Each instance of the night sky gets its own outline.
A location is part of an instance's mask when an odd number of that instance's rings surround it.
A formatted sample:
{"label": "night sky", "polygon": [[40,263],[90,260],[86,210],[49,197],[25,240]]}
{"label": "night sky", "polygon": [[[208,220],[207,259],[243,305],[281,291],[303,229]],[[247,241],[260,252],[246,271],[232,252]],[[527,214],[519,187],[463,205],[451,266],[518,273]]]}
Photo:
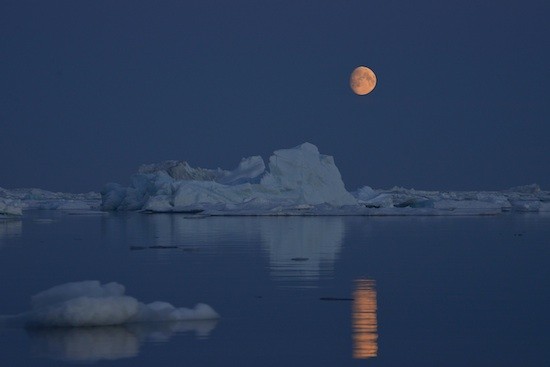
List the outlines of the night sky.
{"label": "night sky", "polygon": [[[333,155],[349,191],[367,184],[375,188],[402,187],[437,190],[495,190],[538,182],[543,189],[550,189],[550,2],[545,0],[499,1],[437,0],[398,1],[336,0],[288,1],[113,1],[0,1],[0,188],[33,187],[70,192],[99,191],[106,182],[127,183],[140,164],[172,159],[186,160],[193,166],[233,169],[244,156],[261,155],[266,161],[273,150],[292,147],[307,141],[317,145],[322,153]],[[349,88],[349,75],[358,64],[370,67],[378,77],[377,88],[367,96],[356,96]]]}

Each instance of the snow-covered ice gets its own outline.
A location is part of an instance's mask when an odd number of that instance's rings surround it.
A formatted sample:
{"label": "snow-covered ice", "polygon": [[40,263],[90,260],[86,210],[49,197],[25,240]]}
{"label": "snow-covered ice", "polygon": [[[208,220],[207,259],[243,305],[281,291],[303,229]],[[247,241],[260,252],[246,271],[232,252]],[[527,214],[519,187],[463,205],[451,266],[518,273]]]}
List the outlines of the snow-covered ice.
{"label": "snow-covered ice", "polygon": [[22,214],[22,205],[20,200],[0,197],[0,218],[5,217],[17,216],[21,216]]}
{"label": "snow-covered ice", "polygon": [[76,194],[70,193],[55,192],[34,188],[5,189],[0,187],[0,214],[21,215],[23,210],[38,209],[48,209],[85,211],[98,210],[100,206],[100,194],[93,192]]}
{"label": "snow-covered ice", "polygon": [[191,167],[188,162],[172,160],[159,163],[142,165],[131,178],[129,187],[112,182],[105,185],[100,194],[92,192],[83,194],[76,194],[53,192],[37,189],[0,189],[0,218],[19,216],[27,209],[48,209],[69,210],[82,213],[102,211],[129,211],[201,213],[207,215],[355,215],[371,216],[416,215],[492,215],[508,211],[523,212],[550,212],[550,192],[541,190],[539,186],[534,184],[498,191],[427,191],[394,187],[390,189],[374,189],[366,185],[353,192],[348,192],[332,156],[321,154],[314,144],[304,143],[295,148],[276,150],[266,164],[261,156],[244,157],[234,170],[198,168]]}
{"label": "snow-covered ice", "polygon": [[347,191],[333,157],[321,154],[313,144],[305,143],[293,148],[274,151],[266,167],[262,158],[258,156],[243,158],[235,170],[194,168],[184,161],[169,161],[141,166],[137,174],[133,176],[129,188],[112,182],[102,189],[102,209],[107,211],[141,210],[153,212],[202,212],[209,215],[489,215],[509,211],[548,211],[550,206],[550,193],[533,184],[502,191],[468,192],[436,191],[425,191],[395,187],[384,191],[365,186],[352,193]]}
{"label": "snow-covered ice", "polygon": [[375,190],[367,186],[360,189],[354,193],[358,200],[358,203],[372,209],[385,209],[383,211],[399,213],[398,209],[408,208],[408,213],[413,209],[419,209],[418,212],[427,212],[440,213],[446,211],[454,213],[463,213],[496,214],[504,211],[527,211],[536,212],[549,210],[550,198],[550,192],[541,190],[538,185],[532,184],[499,191],[424,191],[397,187],[387,190]]}
{"label": "snow-covered ice", "polygon": [[145,210],[157,212],[178,212],[200,210],[207,210],[211,212],[256,213],[280,212],[286,210],[309,208],[318,205],[326,205],[337,208],[357,204],[356,199],[346,190],[339,171],[332,157],[320,154],[316,146],[307,142],[294,148],[275,151],[271,157],[267,169],[262,158],[257,156],[242,159],[237,168],[232,171],[191,168],[187,162],[169,161],[154,165],[142,166],[137,174],[133,176],[130,188],[115,184],[108,184],[102,191],[102,209],[107,210]]}
{"label": "snow-covered ice", "polygon": [[114,282],[102,285],[99,281],[83,281],[59,285],[34,295],[31,299],[31,311],[12,316],[3,316],[1,320],[9,324],[22,324],[28,327],[80,327],[121,325],[148,322],[201,320],[216,319],[220,316],[208,305],[200,303],[193,308],[177,308],[168,303],[159,301],[145,304],[132,297],[125,295],[125,286]]}

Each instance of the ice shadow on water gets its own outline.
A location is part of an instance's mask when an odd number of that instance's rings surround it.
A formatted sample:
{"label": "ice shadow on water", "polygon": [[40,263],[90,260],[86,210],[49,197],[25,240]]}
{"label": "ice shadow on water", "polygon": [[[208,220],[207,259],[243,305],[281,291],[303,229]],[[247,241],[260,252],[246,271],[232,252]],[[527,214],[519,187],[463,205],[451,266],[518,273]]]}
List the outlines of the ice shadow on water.
{"label": "ice shadow on water", "polygon": [[209,334],[216,326],[218,320],[194,320],[192,321],[166,322],[158,322],[122,325],[118,326],[86,327],[26,328],[27,332],[30,338],[32,354],[37,357],[49,358],[74,362],[94,362],[102,360],[114,360],[135,357],[139,354],[140,346],[147,341],[160,342],[168,342],[174,335],[186,332],[195,332],[196,336],[201,339],[208,338]]}

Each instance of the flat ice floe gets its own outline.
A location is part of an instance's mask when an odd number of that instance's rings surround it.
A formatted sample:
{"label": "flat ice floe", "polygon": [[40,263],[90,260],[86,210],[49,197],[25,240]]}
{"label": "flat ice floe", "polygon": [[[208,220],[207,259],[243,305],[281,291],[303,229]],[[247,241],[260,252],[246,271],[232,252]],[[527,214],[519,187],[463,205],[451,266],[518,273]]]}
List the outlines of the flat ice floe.
{"label": "flat ice floe", "polygon": [[305,143],[293,148],[274,151],[267,166],[260,156],[244,157],[235,170],[192,168],[186,161],[168,161],[157,164],[143,165],[131,179],[131,185],[127,187],[112,183],[106,185],[102,191],[102,209],[108,211],[140,210],[150,212],[175,212],[202,213],[208,215],[451,215],[489,215],[509,211],[527,211],[531,212],[550,211],[550,193],[542,190],[535,184],[502,191],[470,192],[425,191],[397,187],[387,190],[375,190],[366,186],[352,193],[347,191],[333,157],[321,154],[313,144]]}
{"label": "flat ice floe", "polygon": [[533,184],[500,191],[425,191],[395,187],[388,190],[375,190],[366,186],[355,192],[354,196],[358,199],[358,203],[366,208],[376,212],[399,215],[400,211],[404,215],[427,214],[457,215],[464,214],[496,214],[507,211],[526,212],[550,212],[550,192],[541,190],[538,185]]}

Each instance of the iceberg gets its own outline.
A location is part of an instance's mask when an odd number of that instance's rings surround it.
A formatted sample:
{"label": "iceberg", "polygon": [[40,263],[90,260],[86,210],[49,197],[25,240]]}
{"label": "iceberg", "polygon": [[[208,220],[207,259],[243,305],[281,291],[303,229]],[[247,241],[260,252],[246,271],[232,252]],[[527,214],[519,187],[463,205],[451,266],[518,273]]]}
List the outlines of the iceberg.
{"label": "iceberg", "polygon": [[398,215],[493,215],[508,211],[529,212],[544,212],[550,210],[550,192],[541,190],[537,184],[516,187],[502,191],[426,191],[397,187],[381,190],[365,186],[352,193],[348,192],[332,156],[321,154],[314,144],[304,143],[293,148],[277,150],[270,156],[267,166],[261,156],[244,157],[234,170],[194,168],[185,161],[167,161],[155,164],[142,165],[132,179],[129,187],[114,183],[106,184],[101,193],[101,209],[107,211],[131,211],[200,213],[207,215],[353,215],[375,216]]}
{"label": "iceberg", "polygon": [[346,190],[339,171],[332,156],[320,154],[316,145],[305,143],[293,148],[278,150],[271,156],[267,167],[261,157],[257,156],[242,159],[238,166],[233,170],[193,168],[185,161],[168,161],[157,164],[143,165],[131,179],[131,185],[127,187],[112,183],[106,185],[101,192],[102,198],[101,208],[108,211],[141,210],[156,212],[189,212],[206,211],[212,214],[220,213],[247,214],[276,214],[291,210],[310,209],[317,206],[327,206],[333,208],[357,205],[357,200]]}

